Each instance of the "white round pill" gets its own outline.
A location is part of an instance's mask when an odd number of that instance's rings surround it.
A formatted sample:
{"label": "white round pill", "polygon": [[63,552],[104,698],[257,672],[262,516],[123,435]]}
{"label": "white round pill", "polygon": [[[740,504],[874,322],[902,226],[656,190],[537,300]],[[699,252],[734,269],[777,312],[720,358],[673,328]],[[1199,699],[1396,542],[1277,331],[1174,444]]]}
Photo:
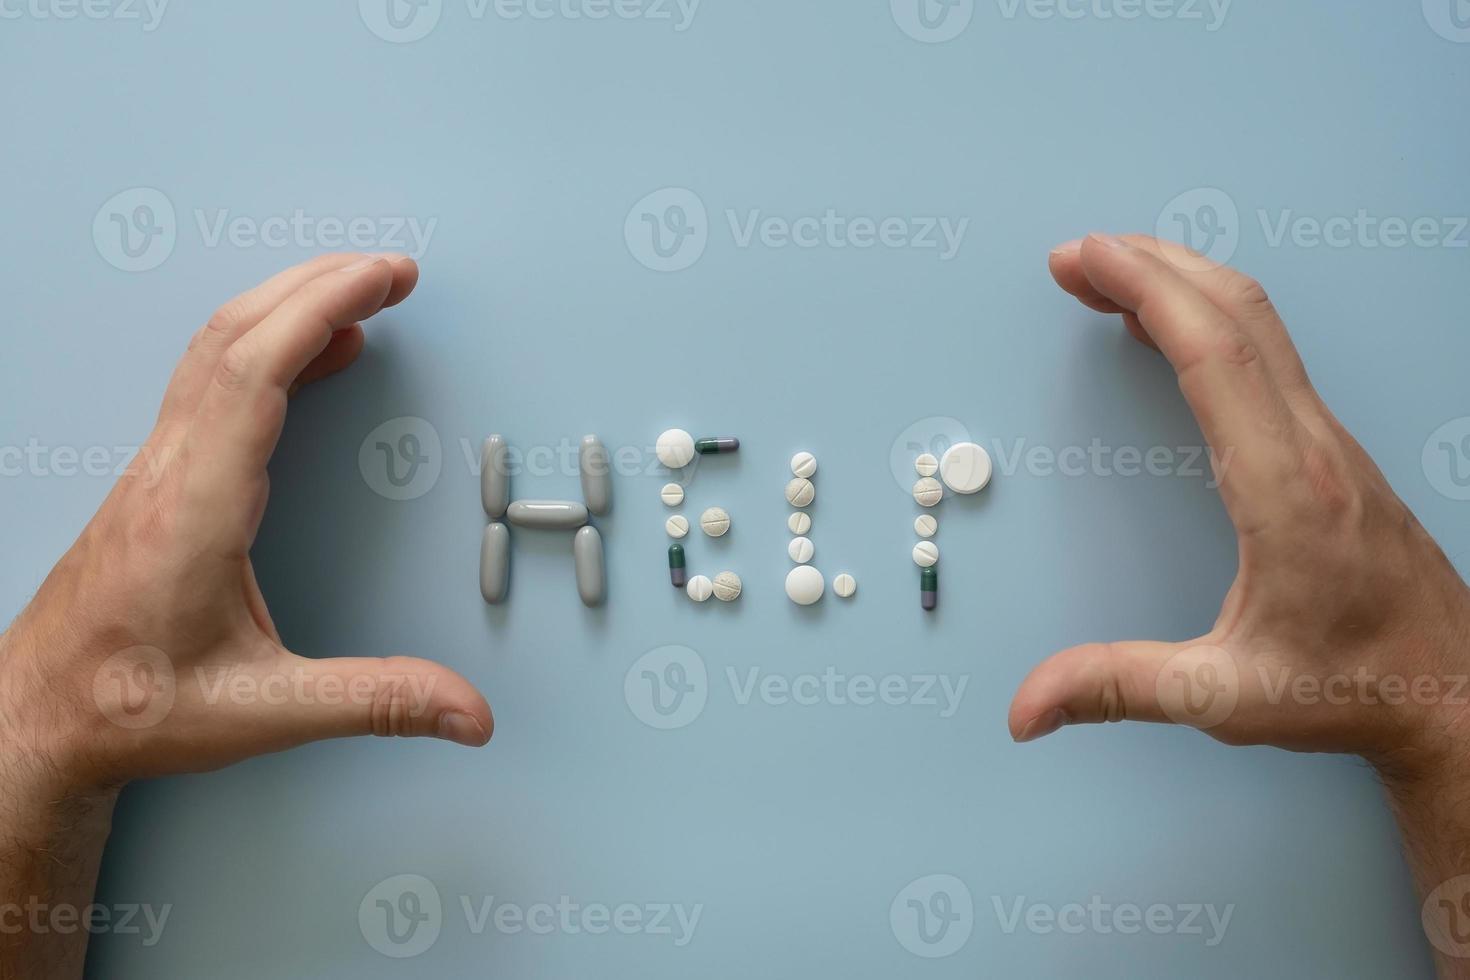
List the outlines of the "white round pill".
{"label": "white round pill", "polygon": [[791,460],[791,471],[797,478],[809,479],[814,476],[817,470],[817,460],[811,452],[798,452]]}
{"label": "white round pill", "polygon": [[695,457],[695,445],[693,437],[686,431],[679,429],[670,429],[659,435],[656,445],[656,453],[659,460],[663,465],[671,469],[678,469],[687,465]]}
{"label": "white round pill", "polygon": [[923,477],[916,482],[913,489],[914,499],[921,505],[925,507],[932,507],[938,504],[943,496],[943,487],[941,483],[932,477]]}
{"label": "white round pill", "polygon": [[703,512],[700,519],[701,527],[705,534],[711,537],[721,537],[729,531],[731,524],[730,517],[724,509],[717,507],[710,507]]}
{"label": "white round pill", "polygon": [[937,533],[938,527],[937,519],[928,514],[918,516],[914,523],[915,532],[922,538],[931,538]]}
{"label": "white round pill", "polygon": [[825,581],[819,570],[812,566],[803,564],[796,567],[788,574],[785,583],[785,588],[789,598],[794,602],[804,606],[813,604],[821,598],[825,588]]}
{"label": "white round pill", "polygon": [[855,594],[857,586],[856,580],[851,574],[845,573],[841,573],[834,579],[833,586],[835,594],[842,598],[850,598]]}
{"label": "white round pill", "polygon": [[814,558],[814,543],[805,536],[793,538],[788,547],[788,552],[791,560],[799,564],[809,563]]}
{"label": "white round pill", "polygon": [[696,602],[705,602],[713,595],[713,586],[711,580],[705,575],[696,575],[689,580],[686,587],[686,592],[689,598]]}
{"label": "white round pill", "polygon": [[788,528],[793,535],[805,535],[810,531],[812,524],[812,520],[809,514],[799,511],[791,514],[788,520]]}
{"label": "white round pill", "polygon": [[664,486],[660,492],[661,499],[664,504],[671,507],[679,506],[684,501],[685,495],[684,489],[678,483],[669,483]]}
{"label": "white round pill", "polygon": [[785,492],[787,501],[793,506],[800,508],[808,507],[815,499],[815,489],[810,480],[799,477],[789,481]]}
{"label": "white round pill", "polygon": [[993,470],[991,458],[984,448],[974,443],[963,442],[950,447],[944,454],[940,463],[940,474],[946,486],[959,494],[973,494],[984,488],[990,481]]}
{"label": "white round pill", "polygon": [[918,475],[926,477],[933,477],[939,470],[939,461],[932,453],[923,453],[915,460],[915,468]]}
{"label": "white round pill", "polygon": [[722,602],[732,602],[739,598],[742,591],[742,581],[734,572],[725,571],[720,573],[715,577],[712,588],[714,596]]}
{"label": "white round pill", "polygon": [[931,567],[939,562],[939,550],[936,543],[925,540],[915,545],[912,554],[914,562],[921,567]]}
{"label": "white round pill", "polygon": [[668,518],[665,525],[666,531],[670,537],[677,539],[682,539],[689,533],[690,527],[688,519],[681,515],[675,515]]}

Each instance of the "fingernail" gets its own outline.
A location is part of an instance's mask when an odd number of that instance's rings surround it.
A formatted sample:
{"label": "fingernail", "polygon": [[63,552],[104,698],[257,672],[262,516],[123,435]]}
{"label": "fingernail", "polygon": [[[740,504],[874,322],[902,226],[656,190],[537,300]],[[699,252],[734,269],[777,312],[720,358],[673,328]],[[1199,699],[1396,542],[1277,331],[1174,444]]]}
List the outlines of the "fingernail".
{"label": "fingernail", "polygon": [[471,747],[480,747],[487,743],[488,739],[481,725],[473,716],[460,712],[446,712],[440,719],[438,727],[438,737],[459,744]]}
{"label": "fingernail", "polygon": [[1088,236],[1094,241],[1110,248],[1121,249],[1129,247],[1126,242],[1114,236],[1102,233],[1093,233]]}
{"label": "fingernail", "polygon": [[1073,253],[1079,251],[1082,245],[1082,239],[1075,239],[1056,246],[1051,253],[1053,255],[1061,255]]}
{"label": "fingernail", "polygon": [[372,265],[381,260],[380,256],[368,256],[339,269],[340,272],[346,273],[358,271]]}
{"label": "fingernail", "polygon": [[373,258],[385,260],[391,263],[407,260],[409,256],[402,253],[392,252],[380,252],[378,253],[373,253]]}
{"label": "fingernail", "polygon": [[1065,725],[1068,720],[1066,713],[1061,709],[1052,709],[1035,717],[1024,726],[1021,732],[1015,739],[1015,743],[1024,743],[1036,740],[1053,733]]}

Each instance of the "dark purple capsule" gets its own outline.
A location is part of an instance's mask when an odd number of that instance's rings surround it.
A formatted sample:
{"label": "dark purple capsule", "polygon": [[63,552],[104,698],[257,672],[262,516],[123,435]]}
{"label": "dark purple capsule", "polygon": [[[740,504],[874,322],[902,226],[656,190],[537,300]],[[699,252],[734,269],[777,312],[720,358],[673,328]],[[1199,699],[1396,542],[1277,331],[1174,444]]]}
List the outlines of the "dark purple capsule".
{"label": "dark purple capsule", "polygon": [[926,611],[934,611],[937,607],[937,600],[938,578],[936,569],[931,567],[922,569],[921,574],[921,607]]}

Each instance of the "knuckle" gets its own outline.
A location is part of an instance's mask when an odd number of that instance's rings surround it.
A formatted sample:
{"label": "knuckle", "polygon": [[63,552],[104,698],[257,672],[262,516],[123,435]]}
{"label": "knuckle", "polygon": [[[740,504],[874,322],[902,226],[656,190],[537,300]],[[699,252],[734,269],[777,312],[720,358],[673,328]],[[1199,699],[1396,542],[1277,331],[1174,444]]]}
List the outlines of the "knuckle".
{"label": "knuckle", "polygon": [[1361,515],[1363,507],[1362,496],[1343,455],[1331,446],[1315,440],[1304,446],[1301,458],[1301,473],[1308,503],[1314,512],[1321,515],[1334,524],[1351,523]]}
{"label": "knuckle", "polygon": [[246,321],[248,302],[242,297],[235,297],[218,308],[196,334],[190,347],[216,345],[228,341]]}
{"label": "knuckle", "polygon": [[1216,353],[1223,362],[1234,366],[1245,367],[1257,362],[1260,357],[1259,350],[1253,341],[1243,332],[1237,331],[1220,339],[1217,345]]}
{"label": "knuckle", "polygon": [[392,737],[410,735],[415,717],[412,687],[406,672],[395,669],[394,664],[398,657],[386,661],[375,681],[374,693],[370,703],[370,727],[373,734],[380,737]]}
{"label": "knuckle", "polygon": [[247,385],[250,375],[250,359],[248,351],[243,348],[241,344],[237,343],[225,350],[217,366],[214,377],[215,383],[227,391],[238,391]]}

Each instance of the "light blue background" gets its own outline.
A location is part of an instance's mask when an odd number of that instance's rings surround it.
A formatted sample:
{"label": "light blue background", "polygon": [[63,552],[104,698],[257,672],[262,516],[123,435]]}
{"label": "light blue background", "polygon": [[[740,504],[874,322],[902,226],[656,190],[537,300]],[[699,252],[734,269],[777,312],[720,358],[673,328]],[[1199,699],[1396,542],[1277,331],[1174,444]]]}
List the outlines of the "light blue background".
{"label": "light blue background", "polygon": [[[1430,966],[1395,832],[1371,773],[1355,760],[1225,748],[1194,732],[1139,726],[1071,730],[1033,746],[1012,746],[1004,724],[1009,697],[1030,668],[1054,650],[1093,638],[1189,638],[1208,627],[1234,571],[1234,538],[1202,479],[1001,475],[986,496],[941,507],[942,612],[920,616],[909,554],[914,507],[889,474],[890,444],[917,419],[954,416],[985,444],[1188,446],[1200,441],[1165,364],[1052,287],[1043,261],[1051,245],[1090,230],[1150,230],[1175,194],[1217,186],[1240,207],[1238,264],[1268,283],[1324,395],[1464,569],[1467,506],[1436,493],[1420,462],[1430,432],[1469,411],[1464,250],[1271,247],[1255,214],[1466,215],[1470,48],[1433,33],[1416,3],[1238,2],[1214,33],[1198,21],[1007,18],[988,0],[954,41],[922,44],[900,31],[885,1],[705,0],[686,32],[668,22],[477,19],[450,0],[435,31],[412,45],[380,41],[350,3],[178,3],[152,33],[123,21],[0,20],[0,80],[5,86],[3,444],[124,447],[142,438],[185,340],[219,302],[313,249],[205,246],[194,212],[438,218],[412,302],[369,325],[369,349],[354,370],[299,397],[272,472],[274,495],[256,552],[263,589],[292,648],[317,655],[416,653],[453,665],[485,690],[499,727],[484,752],[431,742],[339,742],[128,790],[106,858],[101,901],[174,906],[160,944],[107,935],[92,943],[94,977],[672,977],[1429,976]],[[600,613],[578,606],[562,541],[517,539],[513,602],[491,613],[477,596],[478,486],[460,448],[499,430],[523,448],[599,432],[611,446],[644,446],[668,425],[744,438],[742,455],[700,472],[687,511],[720,502],[736,516],[728,543],[691,543],[692,565],[742,571],[748,592],[736,608],[695,608],[665,585],[658,474],[621,478],[607,532],[612,600]],[[19,609],[107,492],[108,479],[31,474],[0,481],[9,520],[0,592],[6,614]],[[736,247],[725,210],[797,217],[831,208],[850,216],[969,217],[961,252]],[[703,904],[695,941],[676,949],[668,936],[471,934],[458,903],[497,900]],[[737,704],[725,668],[795,675],[832,666],[850,674],[967,674],[962,709]],[[1110,902],[1235,905],[1225,941],[1209,949],[1198,936],[1005,933],[991,902]],[[818,566],[858,574],[859,598],[800,612],[783,597],[785,460],[800,447],[819,454]],[[622,233],[632,203],[670,185],[696,191],[710,211],[710,247],[690,270],[659,275],[634,261]],[[706,711],[677,732],[646,728],[624,703],[623,676],[642,653],[667,643],[694,647],[711,671]],[[952,958],[924,961],[905,952],[888,924],[889,903],[908,882],[931,873],[960,877],[977,905],[973,936]],[[358,931],[358,903],[375,883],[402,872],[428,877],[447,905],[441,938],[418,959],[386,959]],[[161,189],[178,209],[178,247],[156,270],[119,272],[93,247],[92,222],[104,200],[133,186]],[[426,496],[397,503],[374,494],[358,471],[359,443],[382,421],[426,418],[443,439],[442,477]],[[575,495],[570,475],[518,482],[518,495]]]}

